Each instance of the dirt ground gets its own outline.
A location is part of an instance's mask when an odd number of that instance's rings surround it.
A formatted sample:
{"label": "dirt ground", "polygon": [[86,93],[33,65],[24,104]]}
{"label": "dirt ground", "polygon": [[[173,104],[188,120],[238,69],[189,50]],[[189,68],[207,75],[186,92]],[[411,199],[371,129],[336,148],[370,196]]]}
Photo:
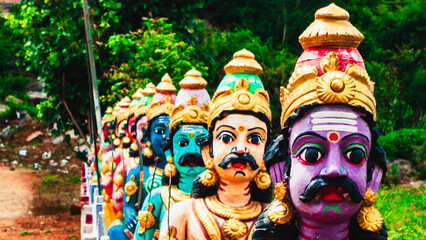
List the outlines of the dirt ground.
{"label": "dirt ground", "polygon": [[0,239],[6,239],[10,240],[17,239],[79,239],[80,223],[80,215],[75,216],[71,216],[69,212],[52,215],[34,215],[31,210],[31,205],[33,198],[34,188],[41,179],[38,171],[18,168],[13,171],[8,167],[0,166],[0,175],[2,180],[0,182],[0,203],[2,207],[0,209]]}
{"label": "dirt ground", "polygon": [[[31,239],[37,240],[42,239],[80,239],[80,215],[71,215],[69,209],[72,202],[79,202],[79,176],[81,160],[77,159],[73,148],[77,145],[75,140],[68,142],[64,141],[58,144],[53,144],[52,140],[56,137],[48,133],[46,125],[34,120],[24,123],[15,120],[8,123],[0,122],[0,131],[8,125],[15,129],[7,138],[0,137],[0,240]],[[40,131],[44,134],[35,140],[27,143],[26,138],[35,131]],[[51,152],[51,157],[47,159],[43,158],[43,152]],[[27,150],[26,157],[19,154],[21,149]],[[68,160],[67,165],[61,165],[61,160]],[[33,169],[36,162],[40,169]],[[57,164],[52,167],[52,161]],[[58,178],[48,178],[56,175]],[[46,183],[46,178],[51,181]],[[40,189],[47,186],[47,189]],[[56,188],[55,183],[59,183]]]}

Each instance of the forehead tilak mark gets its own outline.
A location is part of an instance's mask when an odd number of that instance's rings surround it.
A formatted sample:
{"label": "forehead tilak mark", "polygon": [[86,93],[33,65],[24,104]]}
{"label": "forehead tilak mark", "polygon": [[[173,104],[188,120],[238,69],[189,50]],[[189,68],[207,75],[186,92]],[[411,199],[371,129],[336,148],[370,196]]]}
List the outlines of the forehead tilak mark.
{"label": "forehead tilak mark", "polygon": [[352,132],[357,132],[358,130],[357,126],[358,121],[356,120],[357,116],[356,114],[348,112],[326,111],[314,112],[316,113],[311,114],[312,119],[310,120],[313,125],[312,130],[316,131],[325,130],[343,131]]}

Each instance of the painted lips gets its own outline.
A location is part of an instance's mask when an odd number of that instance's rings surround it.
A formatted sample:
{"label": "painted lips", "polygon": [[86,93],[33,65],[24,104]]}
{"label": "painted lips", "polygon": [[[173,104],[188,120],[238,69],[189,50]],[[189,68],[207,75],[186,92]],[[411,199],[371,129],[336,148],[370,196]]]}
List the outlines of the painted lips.
{"label": "painted lips", "polygon": [[236,168],[243,169],[247,168],[247,161],[243,159],[238,159],[231,161],[231,163],[230,163],[232,167]]}
{"label": "painted lips", "polygon": [[340,187],[330,186],[324,186],[326,187],[322,187],[319,192],[320,198],[323,201],[342,201],[346,198],[343,197],[346,192],[347,194],[347,192],[344,188]]}

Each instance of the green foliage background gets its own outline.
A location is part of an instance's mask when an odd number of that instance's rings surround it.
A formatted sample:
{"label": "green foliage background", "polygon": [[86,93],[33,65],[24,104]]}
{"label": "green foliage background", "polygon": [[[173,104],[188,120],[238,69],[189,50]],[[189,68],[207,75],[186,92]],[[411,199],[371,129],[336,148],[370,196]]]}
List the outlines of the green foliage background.
{"label": "green foliage background", "polygon": [[[184,73],[195,66],[209,82],[207,89],[212,93],[224,75],[223,66],[231,59],[234,52],[246,48],[254,53],[264,69],[261,77],[271,97],[271,108],[274,113],[273,126],[279,129],[279,86],[286,85],[298,57],[303,50],[298,42],[298,37],[313,20],[315,11],[332,2],[327,0],[285,1],[238,0],[225,2],[217,0],[171,1],[90,0],[91,14],[97,72],[102,108],[105,109],[126,95],[130,96],[138,87],[146,85],[150,81],[156,84],[167,71],[176,85],[183,77]],[[78,0],[61,1],[57,0],[25,0],[19,5],[15,5],[7,19],[1,19],[5,24],[0,31],[15,43],[13,48],[0,44],[0,55],[16,53],[16,63],[43,82],[49,99],[38,105],[41,117],[49,123],[57,123],[60,130],[72,127],[69,114],[64,107],[68,105],[78,124],[86,126],[89,109],[88,79],[82,1]],[[425,30],[424,20],[425,0],[404,1],[400,0],[390,1],[381,0],[375,1],[360,0],[342,1],[333,1],[351,14],[350,21],[364,34],[365,39],[359,48],[371,79],[376,82],[375,93],[377,102],[379,130],[384,133],[403,128],[424,128],[426,122],[424,93],[426,89],[424,40]],[[3,83],[9,76],[0,76]]]}

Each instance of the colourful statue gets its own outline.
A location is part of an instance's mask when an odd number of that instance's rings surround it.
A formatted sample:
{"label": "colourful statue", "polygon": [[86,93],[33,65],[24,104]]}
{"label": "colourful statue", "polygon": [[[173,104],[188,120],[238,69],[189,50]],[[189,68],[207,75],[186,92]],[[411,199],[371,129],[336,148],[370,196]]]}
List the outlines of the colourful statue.
{"label": "colourful statue", "polygon": [[263,155],[269,139],[271,112],[269,106],[269,98],[258,75],[263,70],[252,53],[244,49],[235,53],[232,61],[225,66],[226,74],[213,97],[208,117],[209,135],[202,144],[202,154],[207,170],[198,176],[194,182],[192,194],[195,198],[176,203],[168,211],[164,216],[162,223],[159,239],[247,239],[252,231],[255,222],[272,196],[272,184],[264,164]]}
{"label": "colourful statue", "polygon": [[172,80],[168,74],[167,72],[162,78],[160,82],[156,87],[156,89],[157,93],[153,96],[153,100],[158,100],[162,104],[165,102],[166,96],[169,96],[171,100],[169,101],[174,104],[176,97],[176,93],[175,95],[176,90],[177,90],[175,86],[173,85]]}
{"label": "colourful statue", "polygon": [[[105,204],[104,206],[105,218],[108,228],[114,220],[124,218],[121,210],[122,206],[122,191],[119,190],[119,181],[120,177],[117,173],[117,167],[122,159],[121,144],[125,139],[127,132],[127,122],[124,114],[127,110],[131,100],[126,96],[116,106],[114,114],[114,120],[111,124],[111,128],[113,128],[113,141],[114,149],[111,155],[107,154],[106,158],[102,158],[102,172],[106,172],[102,177],[102,183],[104,191],[104,197]],[[117,186],[114,189],[114,184]]]}
{"label": "colourful statue", "polygon": [[[167,74],[157,87],[157,93],[153,94],[153,84],[148,84],[142,93],[145,96],[141,98],[143,102],[136,111],[136,135],[142,156],[142,169],[140,164],[130,170],[127,176],[124,191],[124,225],[126,229],[126,234],[129,239],[133,238],[133,234],[136,227],[137,221],[136,216],[141,204],[151,190],[161,186],[161,178],[164,167],[167,163],[163,147],[166,145],[166,140],[169,136],[169,115],[174,107],[170,100],[176,96],[170,89],[175,88]],[[162,98],[163,104],[158,100],[154,100],[150,98]],[[149,102],[149,106],[145,107],[142,106]],[[146,124],[146,129],[142,127]],[[141,185],[141,178],[143,180]]]}
{"label": "colourful statue", "polygon": [[125,218],[114,221],[109,230],[108,234],[111,239],[129,239],[133,238],[133,233],[136,222],[134,215],[136,215],[138,208],[138,194],[133,195],[133,193],[137,191],[141,182],[139,178],[135,179],[131,177],[130,171],[136,172],[140,172],[140,163],[141,153],[146,145],[141,141],[142,137],[137,135],[142,135],[141,131],[146,125],[146,105],[155,93],[155,87],[150,82],[144,90],[140,89],[132,96],[133,100],[130,104],[130,108],[123,116],[127,116],[128,130],[128,134],[131,144],[123,145],[122,156],[123,154],[123,161],[118,165],[117,169],[119,170],[123,168],[125,169],[125,179],[122,203],[122,210]]}
{"label": "colourful statue", "polygon": [[[135,232],[134,239],[149,239],[158,238],[159,231],[164,213],[175,203],[184,200],[189,199],[193,183],[198,174],[202,172],[206,169],[201,155],[200,144],[205,136],[208,134],[207,125],[208,110],[210,97],[204,88],[207,84],[207,81],[203,79],[200,73],[193,68],[191,71],[187,72],[184,79],[179,83],[182,88],[179,92],[176,99],[175,106],[171,116],[169,129],[171,141],[166,152],[169,155],[167,159],[169,165],[166,165],[163,177],[163,186],[152,191],[145,200],[141,210],[138,215],[139,222]],[[200,107],[196,97],[191,94],[198,93],[198,97],[204,101]],[[186,107],[176,102],[184,102],[186,99]]]}
{"label": "colourful statue", "polygon": [[364,36],[349,22],[349,12],[333,4],[316,11],[315,20],[298,39],[305,50],[297,62],[287,88],[282,87],[280,100],[282,105],[281,125],[283,135],[273,143],[268,151],[266,160],[275,184],[275,199],[260,217],[253,235],[254,239],[387,239],[387,233],[380,213],[372,206],[376,199],[376,194],[383,174],[386,170],[386,160],[384,151],[377,142],[378,132],[375,121],[376,115],[376,103],[373,95],[374,84],[369,77],[357,48]]}

